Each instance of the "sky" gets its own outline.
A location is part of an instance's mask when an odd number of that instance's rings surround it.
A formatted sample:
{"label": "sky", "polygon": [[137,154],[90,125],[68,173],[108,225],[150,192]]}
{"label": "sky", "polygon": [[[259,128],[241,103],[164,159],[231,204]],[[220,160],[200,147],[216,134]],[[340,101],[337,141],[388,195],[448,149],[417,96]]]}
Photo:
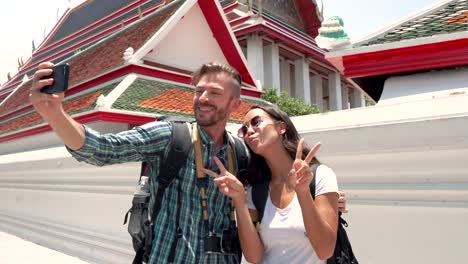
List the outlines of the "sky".
{"label": "sky", "polygon": [[[32,40],[34,40],[35,46],[38,47],[46,35],[69,6],[75,6],[84,0],[49,0],[45,1],[31,0],[17,0],[13,1],[0,1],[0,35],[3,39],[0,43],[0,84],[6,83],[8,71],[13,76],[17,71],[19,57],[25,62],[32,55]],[[317,0],[318,4],[323,1],[325,19],[331,16],[340,16],[345,23],[344,29],[353,42],[366,36],[397,20],[416,12],[425,7],[441,0],[321,0]]]}

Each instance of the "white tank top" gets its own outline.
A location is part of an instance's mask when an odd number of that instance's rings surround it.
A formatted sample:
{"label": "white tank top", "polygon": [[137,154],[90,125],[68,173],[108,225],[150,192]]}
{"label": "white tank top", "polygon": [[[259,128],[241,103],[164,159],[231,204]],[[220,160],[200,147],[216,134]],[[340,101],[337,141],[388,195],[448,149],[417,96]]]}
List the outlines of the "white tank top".
{"label": "white tank top", "polygon": [[[280,209],[274,206],[271,201],[270,195],[268,195],[263,218],[261,224],[260,231],[260,235],[265,247],[264,257],[260,263],[275,264],[292,263],[302,263],[325,264],[326,260],[320,260],[317,256],[310,242],[306,236],[300,205],[296,195],[291,202],[286,208]],[[317,170],[316,189],[316,197],[322,194],[333,192],[338,192],[337,182],[335,173],[328,167],[324,165],[320,165]],[[255,209],[252,199],[251,188],[247,189],[247,201],[249,209]]]}

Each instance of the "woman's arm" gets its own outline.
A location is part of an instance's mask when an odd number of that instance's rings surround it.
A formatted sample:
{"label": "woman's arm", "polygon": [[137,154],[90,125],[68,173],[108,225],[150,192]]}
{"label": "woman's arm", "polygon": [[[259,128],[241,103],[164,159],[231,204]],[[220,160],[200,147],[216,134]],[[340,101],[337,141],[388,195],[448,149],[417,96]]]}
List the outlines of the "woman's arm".
{"label": "woman's arm", "polygon": [[256,210],[248,209],[247,205],[244,200],[243,204],[237,205],[235,204],[239,236],[242,250],[244,256],[247,261],[251,263],[256,263],[260,262],[263,257],[264,250],[264,246],[256,229],[253,223],[255,221],[259,218]]}
{"label": "woman's arm", "polygon": [[338,193],[332,192],[317,196],[314,201],[311,194],[312,193],[308,192],[306,193],[298,194],[298,199],[301,207],[305,229],[306,229],[307,236],[318,257],[323,260],[327,259],[333,255],[336,242],[338,219]]}
{"label": "woman's arm", "polygon": [[[293,163],[292,169],[287,177],[287,187],[296,191],[297,196],[301,207],[305,229],[309,240],[319,258],[324,260],[330,257],[333,253],[336,242],[338,215],[338,190],[334,173],[325,175],[329,181],[322,195],[317,195],[314,200],[310,191],[310,184],[317,175],[313,174],[309,166],[313,158],[321,145],[320,143],[315,144],[308,153],[304,160],[302,158],[302,152],[304,144],[304,139],[300,139],[296,154],[296,158]],[[335,180],[334,185],[331,180]],[[319,188],[320,181],[317,184]],[[317,173],[321,170],[318,168]]]}
{"label": "woman's arm", "polygon": [[253,223],[253,220],[257,220],[258,216],[255,210],[248,209],[245,189],[242,183],[233,175],[227,171],[221,161],[215,156],[214,160],[220,170],[220,175],[208,169],[203,168],[202,171],[208,175],[214,178],[214,182],[222,193],[231,198],[236,209],[236,215],[239,235],[242,251],[246,260],[252,263],[258,262],[263,258],[264,247],[262,242]]}

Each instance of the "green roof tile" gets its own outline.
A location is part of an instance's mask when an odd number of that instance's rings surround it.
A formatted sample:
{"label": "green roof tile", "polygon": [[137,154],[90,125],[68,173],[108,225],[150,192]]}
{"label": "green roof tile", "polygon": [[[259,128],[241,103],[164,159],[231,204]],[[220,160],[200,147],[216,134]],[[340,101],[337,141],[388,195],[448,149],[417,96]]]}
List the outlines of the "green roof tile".
{"label": "green roof tile", "polygon": [[356,48],[357,47],[396,42],[403,40],[422,38],[442,34],[447,34],[465,31],[468,31],[468,0],[454,0],[445,5],[440,8],[434,9],[432,13],[428,13],[422,17],[418,17],[403,23],[389,31],[383,33],[367,41],[355,44]]}

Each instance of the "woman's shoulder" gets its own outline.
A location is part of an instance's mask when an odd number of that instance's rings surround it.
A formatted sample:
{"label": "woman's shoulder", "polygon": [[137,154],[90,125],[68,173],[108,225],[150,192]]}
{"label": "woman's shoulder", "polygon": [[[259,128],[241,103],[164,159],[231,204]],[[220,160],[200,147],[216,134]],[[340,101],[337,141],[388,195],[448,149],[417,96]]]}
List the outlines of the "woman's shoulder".
{"label": "woman's shoulder", "polygon": [[318,165],[317,169],[316,174],[327,175],[337,176],[335,174],[335,173],[332,168],[331,168],[325,164],[322,164],[322,163]]}

